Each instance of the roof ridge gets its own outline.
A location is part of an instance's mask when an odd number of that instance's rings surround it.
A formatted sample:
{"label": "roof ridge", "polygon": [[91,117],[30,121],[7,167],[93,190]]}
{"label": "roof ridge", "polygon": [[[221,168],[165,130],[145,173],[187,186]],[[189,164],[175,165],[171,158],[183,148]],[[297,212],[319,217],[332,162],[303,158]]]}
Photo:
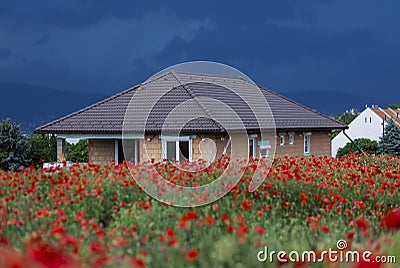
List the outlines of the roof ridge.
{"label": "roof ridge", "polygon": [[168,72],[174,71],[173,72],[182,74],[191,75],[195,75],[211,77],[225,78],[229,78],[242,79],[246,80],[245,78],[241,76],[227,75],[212,74],[208,73],[195,72],[179,71],[172,69]]}
{"label": "roof ridge", "polygon": [[[386,115],[384,116],[386,117],[387,115],[390,119],[392,117],[383,109],[379,107],[377,108]],[[385,118],[385,119],[386,119],[387,118]]]}
{"label": "roof ridge", "polygon": [[[378,108],[379,110],[385,114],[385,118],[382,118],[387,121],[392,120],[393,120],[395,124],[397,124],[400,128],[400,123],[398,122],[394,116],[393,117],[386,112],[385,109],[383,109],[379,107]],[[387,114],[388,118],[386,120],[386,116]],[[390,107],[389,109],[391,110]]]}
{"label": "roof ridge", "polygon": [[221,127],[219,123],[212,119],[213,118],[215,118],[211,112],[201,103],[195,98],[197,97],[196,95],[187,85],[187,83],[182,83],[180,79],[177,76],[175,71],[173,70],[170,71],[172,75],[178,82],[187,92],[193,100],[193,101],[199,105],[199,106],[203,111],[209,118],[210,119],[216,123],[217,127],[221,129]]}
{"label": "roof ridge", "polygon": [[[158,75],[158,73],[152,76],[145,81],[139,84],[138,83],[138,87],[139,85],[141,86],[159,79],[164,77],[168,75],[173,73],[175,71],[173,70],[169,70],[165,72]],[[159,73],[162,72],[161,70]]]}
{"label": "roof ridge", "polygon": [[393,116],[398,116],[400,111],[397,111],[397,112],[389,107],[388,108],[393,114]]}
{"label": "roof ridge", "polygon": [[142,84],[138,84],[138,85],[133,86],[121,92],[104,99],[92,104],[85,107],[75,112],[66,115],[56,120],[50,122],[35,129],[34,133],[39,131],[44,128],[51,126],[64,120],[74,116],[91,109],[97,106],[112,100],[133,90],[135,90]]}
{"label": "roof ridge", "polygon": [[348,127],[349,126],[332,118],[326,115],[308,107],[298,103],[295,101],[291,99],[273,91],[264,87],[257,85],[257,86],[266,91],[270,92],[270,93],[286,100],[302,108],[319,115],[335,123],[339,124],[343,126],[346,126],[347,129]]}

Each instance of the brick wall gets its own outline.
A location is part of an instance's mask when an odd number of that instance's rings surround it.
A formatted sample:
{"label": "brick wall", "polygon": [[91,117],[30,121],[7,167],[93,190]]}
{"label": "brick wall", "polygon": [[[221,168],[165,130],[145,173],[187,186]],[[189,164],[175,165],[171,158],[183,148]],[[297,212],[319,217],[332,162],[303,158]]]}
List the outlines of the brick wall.
{"label": "brick wall", "polygon": [[[304,132],[302,131],[293,132],[294,136],[294,144],[289,146],[289,136],[288,131],[282,132],[277,131],[276,147],[276,151],[275,155],[276,157],[288,155],[291,156],[304,156]],[[310,139],[310,156],[323,156],[325,155],[330,156],[331,148],[331,137],[329,131],[310,131],[311,134]],[[280,135],[278,134],[283,134],[285,139],[285,144],[282,146],[280,146]]]}
{"label": "brick wall", "polygon": [[[201,157],[201,153],[200,148],[201,140],[207,138],[213,141],[214,142],[217,155],[217,158],[221,156],[224,150],[227,143],[229,137],[228,135],[220,134],[213,134],[199,133],[201,134],[197,135],[195,139],[194,138],[192,142],[193,150],[193,157],[192,155],[193,160],[200,159]],[[210,151],[210,148],[206,148],[209,146],[204,146],[203,147],[204,143],[202,149],[204,149],[203,154],[207,155],[207,151]],[[227,154],[229,154],[231,150],[228,150]]]}
{"label": "brick wall", "polygon": [[[161,161],[162,153],[162,143],[158,136],[160,135],[149,135],[151,134],[145,136],[145,140],[140,140],[140,157],[141,161],[145,161],[152,158],[157,161]],[[208,138],[215,142],[218,157],[221,156],[224,149],[228,140],[228,136],[221,134],[203,134],[199,133],[196,137],[192,139],[192,159],[195,160],[201,157],[200,147],[201,139],[204,138]],[[147,150],[147,155],[145,154]],[[146,139],[150,139],[149,141]]]}
{"label": "brick wall", "polygon": [[91,162],[97,164],[105,164],[110,163],[110,161],[114,159],[114,154],[115,144],[114,140],[110,139],[89,139],[88,144],[89,158],[89,162]]}
{"label": "brick wall", "polygon": [[[162,146],[161,141],[158,137],[158,134],[153,136],[148,134],[149,135],[146,135],[144,140],[140,140],[139,145],[140,157],[140,161],[146,161],[151,159],[155,159],[157,161],[161,161],[162,153]],[[151,139],[148,142],[147,139]],[[147,155],[146,153],[147,150]]]}
{"label": "brick wall", "polygon": [[[304,156],[304,135],[303,131],[294,131],[294,144],[289,146],[289,131],[278,132],[275,140],[276,144],[276,157],[288,155],[293,156]],[[109,139],[105,140],[97,139],[90,139],[88,143],[89,149],[89,162],[98,163],[102,164],[107,163],[114,159],[114,140]],[[140,140],[139,146],[140,148],[140,156],[141,162],[153,158],[157,161],[161,161],[162,151],[162,145],[161,141],[157,135],[147,135],[145,140]],[[331,151],[331,139],[329,131],[316,131],[311,132],[310,145],[310,155],[316,156],[327,155],[329,156]],[[201,139],[204,138],[209,138],[215,143],[217,152],[217,157],[220,157],[228,141],[228,136],[221,134],[211,134],[201,133],[192,139],[192,159],[195,160],[201,157],[200,147]],[[280,136],[279,134],[283,134],[285,138],[285,142],[284,146],[280,146],[279,140]],[[259,156],[259,150],[257,145],[256,148],[256,155]],[[248,150],[245,143],[241,150]],[[257,138],[257,142],[261,139],[260,134]],[[147,158],[145,149],[146,147],[149,158]],[[228,156],[230,153],[230,146],[227,153]],[[151,141],[146,141],[148,137]],[[210,150],[205,147],[205,151]],[[271,141],[273,146],[273,141]]]}

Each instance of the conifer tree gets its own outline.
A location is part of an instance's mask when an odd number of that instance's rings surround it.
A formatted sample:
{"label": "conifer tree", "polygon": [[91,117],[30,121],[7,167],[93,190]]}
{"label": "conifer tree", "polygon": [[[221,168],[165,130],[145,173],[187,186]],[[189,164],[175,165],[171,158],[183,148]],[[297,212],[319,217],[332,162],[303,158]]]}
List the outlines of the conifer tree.
{"label": "conifer tree", "polygon": [[384,136],[380,138],[379,143],[379,152],[382,153],[390,155],[395,155],[400,156],[400,131],[398,127],[393,119],[391,119],[388,123],[384,129]]}
{"label": "conifer tree", "polygon": [[20,168],[20,166],[28,166],[30,161],[29,156],[29,147],[26,138],[21,131],[20,126],[12,122],[12,121],[9,117],[0,123],[0,169],[7,170],[13,169],[16,170]]}

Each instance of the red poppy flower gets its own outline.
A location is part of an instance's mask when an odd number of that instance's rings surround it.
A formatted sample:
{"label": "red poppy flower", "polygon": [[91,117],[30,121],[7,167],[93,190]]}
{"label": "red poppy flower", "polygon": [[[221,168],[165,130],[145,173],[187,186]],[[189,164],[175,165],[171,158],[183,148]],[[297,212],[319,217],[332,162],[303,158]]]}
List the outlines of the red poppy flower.
{"label": "red poppy flower", "polygon": [[394,208],[386,214],[386,215],[383,219],[383,225],[388,229],[400,229],[400,209],[398,208]]}
{"label": "red poppy flower", "polygon": [[260,234],[258,235],[263,235],[264,233],[264,228],[261,226],[256,226],[255,229],[256,233]]}
{"label": "red poppy flower", "polygon": [[251,204],[247,199],[243,201],[240,207],[243,209],[248,210],[251,208]]}
{"label": "red poppy flower", "polygon": [[199,254],[198,250],[191,250],[189,251],[188,251],[186,255],[186,259],[189,261],[193,261],[196,260]]}
{"label": "red poppy flower", "polygon": [[55,249],[49,246],[43,245],[41,245],[36,248],[31,248],[29,254],[30,256],[34,261],[43,265],[43,267],[50,267],[55,268],[60,267],[64,267],[69,266],[67,265],[72,263],[68,260],[68,259]]}
{"label": "red poppy flower", "polygon": [[141,259],[136,257],[131,257],[129,261],[129,267],[132,268],[146,268],[147,266],[145,262]]}
{"label": "red poppy flower", "polygon": [[99,252],[103,251],[102,250],[102,246],[99,242],[95,241],[94,241],[92,242],[91,242],[89,246],[91,251],[94,253]]}
{"label": "red poppy flower", "polygon": [[362,229],[363,231],[367,231],[367,228],[368,230],[370,224],[368,220],[363,216],[359,216],[354,222],[356,228]]}
{"label": "red poppy flower", "polygon": [[321,228],[321,231],[327,233],[329,232],[329,227],[325,225],[324,224]]}
{"label": "red poppy flower", "polygon": [[234,228],[232,225],[228,225],[227,228],[227,232],[229,233],[233,232]]}

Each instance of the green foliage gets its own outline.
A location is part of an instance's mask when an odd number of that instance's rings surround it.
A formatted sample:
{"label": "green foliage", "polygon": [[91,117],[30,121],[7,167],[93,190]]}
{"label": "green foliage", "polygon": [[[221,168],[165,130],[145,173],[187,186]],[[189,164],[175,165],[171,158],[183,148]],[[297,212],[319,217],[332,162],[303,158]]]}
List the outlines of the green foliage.
{"label": "green foliage", "polygon": [[30,163],[29,154],[30,148],[26,138],[22,132],[19,125],[15,124],[9,117],[0,123],[0,169],[7,170],[13,169],[17,169],[21,166],[26,166]]}
{"label": "green foliage", "polygon": [[[337,115],[333,118],[338,121],[347,125],[351,123],[360,113],[355,110],[356,109],[352,109],[349,111],[347,111],[338,115]],[[339,134],[341,132],[337,131],[332,131],[331,136],[332,134],[332,138],[333,138]]]}
{"label": "green foliage", "polygon": [[335,115],[335,120],[336,120],[345,124],[349,124],[361,113],[354,111],[356,110],[350,110],[352,111],[347,111],[336,116]]}
{"label": "green foliage", "polygon": [[379,152],[382,153],[390,155],[400,155],[400,131],[398,127],[393,119],[391,119],[386,126],[384,130],[384,138],[381,137],[379,141]]}
{"label": "green foliage", "polygon": [[66,159],[69,161],[74,162],[87,163],[89,154],[88,151],[88,141],[85,139],[80,139],[76,144],[66,143],[65,154]]}
{"label": "green foliage", "polygon": [[[375,154],[378,150],[378,142],[367,138],[359,138],[354,140],[355,143],[365,152],[367,152],[371,154]],[[357,153],[359,152],[357,148],[353,143],[349,142],[343,147],[339,148],[336,157],[339,158],[350,154],[350,152]]]}
{"label": "green foliage", "polygon": [[387,108],[395,109],[399,109],[400,107],[400,105],[394,104],[390,104],[392,105],[387,106]]}
{"label": "green foliage", "polygon": [[29,137],[28,142],[31,148],[30,152],[30,156],[31,162],[35,167],[39,167],[42,162],[53,162],[57,161],[57,140],[55,135],[33,135]]}

